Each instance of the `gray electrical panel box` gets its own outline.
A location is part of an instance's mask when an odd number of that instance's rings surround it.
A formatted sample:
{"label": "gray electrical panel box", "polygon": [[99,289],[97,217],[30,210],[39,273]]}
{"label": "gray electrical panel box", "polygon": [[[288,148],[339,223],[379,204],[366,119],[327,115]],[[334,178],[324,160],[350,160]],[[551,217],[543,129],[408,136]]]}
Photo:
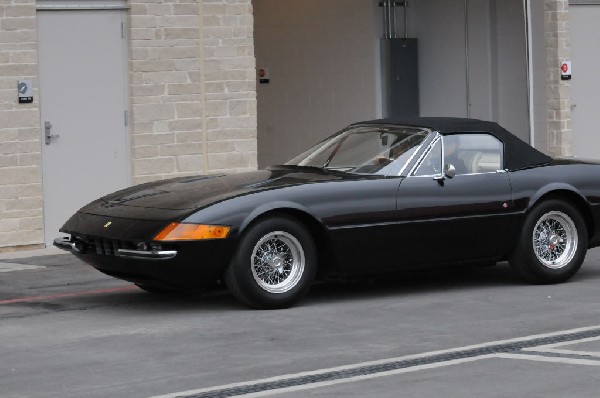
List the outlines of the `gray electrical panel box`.
{"label": "gray electrical panel box", "polygon": [[384,117],[415,117],[419,116],[419,92],[418,69],[418,54],[417,39],[411,38],[406,39],[400,38],[394,38],[390,39],[382,39],[381,44],[382,87],[383,101],[383,109]]}

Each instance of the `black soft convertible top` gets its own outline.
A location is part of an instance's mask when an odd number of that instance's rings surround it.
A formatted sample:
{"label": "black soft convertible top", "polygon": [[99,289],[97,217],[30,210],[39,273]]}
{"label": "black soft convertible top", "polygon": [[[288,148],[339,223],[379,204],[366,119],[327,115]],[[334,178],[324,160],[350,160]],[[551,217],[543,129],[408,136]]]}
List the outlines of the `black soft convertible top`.
{"label": "black soft convertible top", "polygon": [[416,117],[409,118],[380,119],[357,123],[355,125],[370,124],[395,125],[428,128],[437,131],[442,134],[465,133],[490,133],[504,143],[504,164],[505,168],[512,171],[546,164],[552,161],[551,157],[542,153],[509,132],[496,123],[474,119],[462,118],[438,117]]}

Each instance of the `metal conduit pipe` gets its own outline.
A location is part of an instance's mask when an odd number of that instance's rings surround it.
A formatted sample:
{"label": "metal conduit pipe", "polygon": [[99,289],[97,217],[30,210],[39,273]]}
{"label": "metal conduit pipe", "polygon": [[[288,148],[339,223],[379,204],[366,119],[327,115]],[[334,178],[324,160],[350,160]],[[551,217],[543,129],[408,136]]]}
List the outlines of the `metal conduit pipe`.
{"label": "metal conduit pipe", "polygon": [[388,0],[383,0],[382,4],[383,6],[384,26],[384,38],[389,38],[389,30],[388,11]]}
{"label": "metal conduit pipe", "polygon": [[383,7],[384,25],[384,38],[388,39],[397,38],[397,20],[396,7],[403,6],[404,10],[404,39],[408,39],[408,1],[383,0],[378,4]]}

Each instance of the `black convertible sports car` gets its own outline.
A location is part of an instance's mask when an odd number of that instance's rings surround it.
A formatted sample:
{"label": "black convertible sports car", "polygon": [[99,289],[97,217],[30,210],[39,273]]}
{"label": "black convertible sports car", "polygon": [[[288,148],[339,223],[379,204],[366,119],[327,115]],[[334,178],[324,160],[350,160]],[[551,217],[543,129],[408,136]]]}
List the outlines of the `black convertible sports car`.
{"label": "black convertible sports car", "polygon": [[283,165],[241,174],[185,177],[144,184],[110,194],[83,207],[60,229],[71,236],[55,239],[55,245],[69,251],[102,272],[132,282],[148,292],[164,289],[197,289],[224,282],[233,295],[246,304],[259,308],[280,308],[290,306],[306,294],[315,278],[350,277],[430,267],[508,260],[516,273],[530,283],[554,283],[566,281],[580,269],[588,248],[600,245],[600,163],[571,159],[554,159],[536,150],[494,123],[470,119],[444,118],[419,118],[396,120],[377,120],[353,124]]}

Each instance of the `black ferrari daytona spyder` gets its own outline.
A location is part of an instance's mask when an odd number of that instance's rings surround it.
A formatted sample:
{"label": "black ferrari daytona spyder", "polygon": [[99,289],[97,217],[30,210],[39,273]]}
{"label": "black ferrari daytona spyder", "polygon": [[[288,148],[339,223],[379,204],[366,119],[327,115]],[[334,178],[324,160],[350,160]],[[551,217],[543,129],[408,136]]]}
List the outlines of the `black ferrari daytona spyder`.
{"label": "black ferrari daytona spyder", "polygon": [[60,231],[69,235],[55,239],[55,244],[106,274],[129,281],[150,292],[168,289],[200,289],[224,283],[237,299],[255,308],[283,308],[293,304],[306,294],[315,278],[354,277],[416,269],[508,260],[514,272],[528,282],[539,284],[566,282],[582,265],[588,248],[600,245],[600,163],[575,159],[559,159],[546,156],[493,122],[455,118],[418,118],[397,120],[379,120],[356,123],[331,136],[285,164],[239,174],[184,177],[139,185],[107,195],[83,207],[66,222]]}

